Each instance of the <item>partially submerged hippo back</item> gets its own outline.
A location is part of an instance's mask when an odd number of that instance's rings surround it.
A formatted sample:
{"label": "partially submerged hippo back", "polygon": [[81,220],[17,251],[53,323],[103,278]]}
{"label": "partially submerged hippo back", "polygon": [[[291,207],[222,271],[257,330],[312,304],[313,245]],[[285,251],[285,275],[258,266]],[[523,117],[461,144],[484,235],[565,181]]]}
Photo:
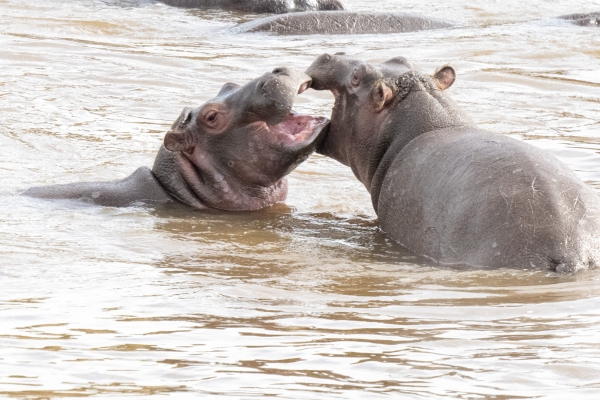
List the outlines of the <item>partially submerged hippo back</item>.
{"label": "partially submerged hippo back", "polygon": [[161,0],[163,3],[177,7],[190,8],[220,8],[228,10],[232,10],[255,13],[283,13],[316,10],[328,11],[329,10],[343,10],[344,8],[340,0]]}
{"label": "partially submerged hippo back", "polygon": [[564,19],[570,21],[575,24],[582,26],[591,27],[600,27],[600,12],[595,12],[591,13],[583,13],[573,14],[561,16],[558,18]]}
{"label": "partially submerged hippo back", "polygon": [[443,66],[430,76],[417,71],[404,58],[396,58],[377,66],[339,55],[322,55],[306,71],[313,79],[313,88],[331,90],[336,99],[327,136],[317,151],[349,166],[370,192],[382,229],[393,238],[416,253],[445,264],[487,267],[542,268],[565,273],[600,266],[600,196],[557,159],[526,143],[478,129],[443,91],[454,83],[455,73],[451,67]]}
{"label": "partially submerged hippo back", "polygon": [[254,210],[269,206],[285,199],[287,192],[287,174],[311,154],[326,130],[327,119],[298,115],[291,110],[296,94],[303,91],[309,86],[310,78],[306,75],[287,68],[278,68],[242,86],[226,83],[216,97],[196,109],[185,109],[167,134],[151,171],[143,166],[125,179],[117,181],[76,183],[33,188],[22,193],[27,196],[55,199],[80,199],[100,205],[115,206],[127,206],[133,204],[161,204],[177,200],[199,209],[240,210]]}
{"label": "partially submerged hippo back", "polygon": [[307,12],[273,16],[258,19],[241,24],[233,30],[238,33],[251,32],[270,32],[282,35],[330,34],[359,34],[382,33],[396,33],[435,29],[448,28],[455,26],[452,22],[407,13],[361,12],[333,11],[329,12]]}

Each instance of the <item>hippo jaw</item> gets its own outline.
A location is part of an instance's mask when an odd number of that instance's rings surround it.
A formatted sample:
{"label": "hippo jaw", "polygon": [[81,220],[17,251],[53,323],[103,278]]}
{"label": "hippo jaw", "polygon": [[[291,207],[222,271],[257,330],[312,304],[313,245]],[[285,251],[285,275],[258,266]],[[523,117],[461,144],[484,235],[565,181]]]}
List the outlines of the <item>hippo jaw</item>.
{"label": "hippo jaw", "polygon": [[[228,159],[228,172],[238,180],[248,182],[261,187],[267,187],[274,184],[289,173],[310,156],[326,135],[329,125],[329,120],[324,117],[316,117],[298,114],[291,110],[286,119],[278,124],[270,125],[262,121],[249,124],[246,132],[250,132],[247,141],[249,148],[244,152],[235,148],[226,151],[224,157]],[[256,154],[265,153],[267,154],[256,161]]]}

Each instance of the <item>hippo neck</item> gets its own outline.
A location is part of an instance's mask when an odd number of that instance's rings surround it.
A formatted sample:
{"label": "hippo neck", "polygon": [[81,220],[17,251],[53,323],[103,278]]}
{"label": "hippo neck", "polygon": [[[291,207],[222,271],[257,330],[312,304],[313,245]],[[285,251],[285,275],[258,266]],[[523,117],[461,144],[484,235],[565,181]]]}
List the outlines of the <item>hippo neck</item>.
{"label": "hippo neck", "polygon": [[237,181],[223,171],[219,171],[207,157],[195,153],[189,155],[178,152],[171,152],[161,146],[152,170],[157,179],[169,194],[186,204],[199,209],[205,209],[210,208],[228,211],[257,210],[274,204],[285,199],[287,194],[287,178],[283,178],[270,186],[246,185]]}
{"label": "hippo neck", "polygon": [[389,127],[382,132],[382,138],[384,142],[381,146],[376,147],[370,156],[372,160],[368,170],[368,180],[365,184],[371,195],[373,205],[376,212],[382,184],[392,163],[403,148],[416,138],[426,133],[452,131],[460,132],[461,128],[474,127],[475,125],[459,108],[450,98],[440,91],[426,86],[419,85],[416,89],[408,91],[404,96],[401,90],[390,114]]}
{"label": "hippo neck", "polygon": [[[339,132],[346,140],[352,138],[340,147],[334,135],[328,135],[318,152],[351,167],[354,174],[370,192],[375,210],[377,212],[377,205],[383,179],[395,157],[407,144],[417,137],[428,132],[461,127],[474,127],[472,121],[464,115],[452,100],[436,88],[434,88],[430,78],[417,72],[412,71],[397,81],[395,100],[384,110],[367,121],[357,121],[353,128],[355,132]],[[357,138],[363,138],[365,143],[359,143]],[[334,115],[331,120],[341,120]],[[339,99],[335,101],[345,102]]]}

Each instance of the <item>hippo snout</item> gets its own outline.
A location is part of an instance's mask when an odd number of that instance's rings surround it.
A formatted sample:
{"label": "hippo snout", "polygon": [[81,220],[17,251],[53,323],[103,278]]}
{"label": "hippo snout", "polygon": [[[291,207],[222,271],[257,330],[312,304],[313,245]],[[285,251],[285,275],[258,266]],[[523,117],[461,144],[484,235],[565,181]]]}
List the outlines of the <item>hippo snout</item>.
{"label": "hippo snout", "polygon": [[285,67],[277,67],[270,73],[277,79],[285,79],[291,83],[293,82],[297,84],[297,89],[296,93],[299,94],[311,87],[312,79],[311,77],[304,73],[291,68]]}
{"label": "hippo snout", "polygon": [[308,68],[305,72],[312,80],[311,84],[311,88],[318,90],[322,90],[326,89],[325,84],[327,80],[325,78],[326,72],[331,68],[328,64],[332,61],[332,56],[326,53],[319,56]]}

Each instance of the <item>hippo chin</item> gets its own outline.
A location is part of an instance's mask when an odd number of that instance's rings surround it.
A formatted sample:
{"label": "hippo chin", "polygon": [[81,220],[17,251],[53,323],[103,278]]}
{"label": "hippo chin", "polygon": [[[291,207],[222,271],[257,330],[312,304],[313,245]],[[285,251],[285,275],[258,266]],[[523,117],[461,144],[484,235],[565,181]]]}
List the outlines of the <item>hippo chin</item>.
{"label": "hippo chin", "polygon": [[173,6],[185,8],[217,8],[254,13],[283,13],[316,10],[328,11],[331,10],[344,10],[343,4],[338,0],[159,0],[164,3]]}
{"label": "hippo chin", "polygon": [[561,16],[558,18],[564,19],[570,21],[575,24],[582,26],[593,27],[600,27],[600,12],[595,12],[591,13],[586,13],[588,14],[583,13],[573,14]]}
{"label": "hippo chin", "polygon": [[281,15],[277,15],[258,19],[241,24],[233,29],[236,33],[257,32],[269,32],[281,35],[332,34],[358,34],[411,32],[415,31],[448,28],[455,26],[452,22],[406,13],[366,12],[353,12],[339,11],[321,12],[315,11]]}
{"label": "hippo chin", "polygon": [[316,151],[351,167],[355,175],[368,189],[382,228],[394,239],[414,252],[444,264],[491,268],[539,268],[562,272],[572,272],[600,266],[600,196],[557,159],[529,144],[477,128],[444,92],[455,81],[455,71],[449,66],[441,67],[431,76],[416,71],[406,59],[400,57],[375,65],[339,55],[321,55],[306,71],[313,79],[312,87],[318,90],[331,90],[335,98],[329,132]]}
{"label": "hippo chin", "polygon": [[22,194],[33,197],[55,199],[78,199],[105,206],[128,206],[134,204],[160,205],[165,203],[180,202],[199,209],[237,210],[257,210],[284,200],[287,194],[287,174],[309,157],[326,131],[328,119],[299,115],[291,110],[296,94],[308,88],[311,79],[306,75],[287,68],[277,68],[271,73],[267,73],[243,86],[227,83],[216,97],[196,109],[185,108],[165,137],[152,169],[140,167],[130,177],[116,181],[76,183],[30,188]]}

